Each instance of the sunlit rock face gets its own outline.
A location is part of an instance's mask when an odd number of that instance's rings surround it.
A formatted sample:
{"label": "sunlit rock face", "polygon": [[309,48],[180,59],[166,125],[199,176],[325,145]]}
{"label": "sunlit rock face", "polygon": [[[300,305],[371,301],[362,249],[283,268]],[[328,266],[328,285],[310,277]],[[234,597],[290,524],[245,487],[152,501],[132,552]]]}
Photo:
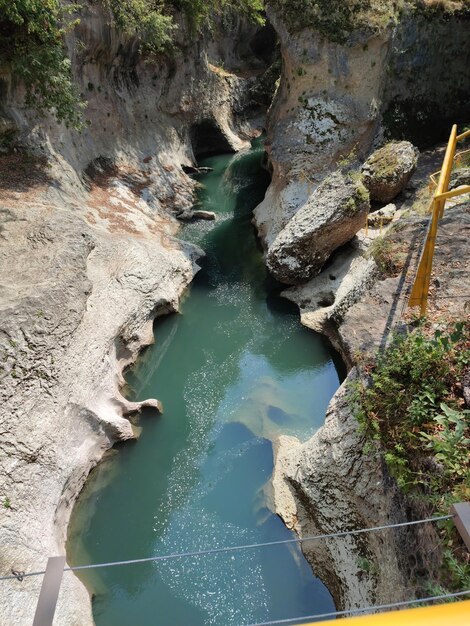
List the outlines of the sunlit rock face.
{"label": "sunlit rock face", "polygon": [[[470,90],[468,25],[470,16],[469,8],[447,14],[442,6],[430,13],[421,3],[403,13],[376,35],[354,31],[340,44],[311,29],[293,30],[271,7],[267,11],[280,37],[284,71],[268,118],[267,141],[268,161],[274,178],[263,202],[255,209],[254,222],[266,254],[267,265],[276,277],[296,285],[283,293],[298,304],[303,324],[327,335],[340,350],[349,368],[365,353],[373,354],[381,344],[395,312],[398,277],[382,279],[374,260],[366,252],[371,242],[361,233],[329,259],[320,274],[299,285],[312,270],[311,257],[319,243],[313,236],[306,246],[290,247],[303,239],[309,214],[308,229],[320,217],[315,214],[316,195],[333,170],[355,170],[360,178],[360,167],[371,153],[389,140],[408,140],[420,148],[447,139],[451,123],[467,121]],[[400,520],[408,515],[399,492],[376,456],[363,454],[364,442],[353,413],[347,384],[338,391],[327,412],[325,426],[309,441],[302,443],[290,437],[279,438],[273,482],[276,512],[302,537]],[[372,534],[359,543],[348,538],[302,545],[306,556],[332,592],[339,609],[391,602],[410,597],[410,573],[416,565],[410,562],[418,554],[432,570],[439,558],[437,535],[432,527],[422,533],[410,531],[387,543]],[[386,203],[404,188],[416,165],[416,149],[408,143],[401,163],[396,159],[391,176],[384,176],[386,185],[366,167],[364,182],[374,200]],[[426,224],[416,217],[406,233],[406,250],[413,236],[421,237]],[[380,227],[396,212],[388,205],[378,216]],[[369,567],[374,560],[381,566]]]}
{"label": "sunlit rock face", "polygon": [[269,249],[267,256],[267,265],[272,274],[282,283],[297,284],[305,282],[320,272],[322,267],[333,251],[351,239],[364,225],[370,206],[368,192],[360,180],[349,175],[344,175],[340,172],[335,172],[323,181],[309,199],[279,234]]}
{"label": "sunlit rock face", "polygon": [[415,170],[418,160],[419,150],[408,141],[388,143],[371,154],[361,168],[363,183],[369,191],[371,200],[376,202],[387,203],[394,199],[405,187]]}
{"label": "sunlit rock face", "polygon": [[[357,31],[351,32],[344,43],[333,42],[323,35],[309,28],[293,31],[272,8],[268,8],[268,15],[279,35],[283,64],[282,77],[268,117],[267,148],[273,179],[264,201],[256,208],[254,220],[264,247],[268,248],[293,215],[305,204],[317,185],[342,160],[352,164],[364,161],[372,149],[387,137],[410,140],[417,145],[431,145],[444,125],[444,137],[451,124],[463,117],[470,92],[470,76],[465,66],[469,51],[468,29],[469,9],[451,14],[424,14],[418,10],[402,13],[396,23],[392,21],[378,34]],[[443,50],[442,41],[450,42]]]}

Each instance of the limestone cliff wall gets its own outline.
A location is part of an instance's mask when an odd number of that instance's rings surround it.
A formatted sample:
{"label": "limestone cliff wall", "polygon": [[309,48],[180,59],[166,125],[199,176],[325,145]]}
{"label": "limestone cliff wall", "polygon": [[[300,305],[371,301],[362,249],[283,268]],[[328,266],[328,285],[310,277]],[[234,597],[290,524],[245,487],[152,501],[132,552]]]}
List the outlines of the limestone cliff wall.
{"label": "limestone cliff wall", "polygon": [[[427,503],[408,499],[390,477],[382,458],[365,440],[354,415],[353,383],[358,377],[354,366],[361,358],[369,358],[385,345],[394,330],[400,328],[407,289],[401,273],[387,277],[382,276],[372,256],[365,254],[364,232],[357,242],[341,252],[326,272],[302,286],[289,289],[284,295],[299,305],[303,324],[330,337],[351,369],[349,375],[329,405],[323,427],[308,441],[302,442],[290,437],[280,437],[276,450],[273,483],[274,507],[283,520],[302,537],[386,525],[430,516]],[[302,549],[315,571],[330,588],[339,610],[412,599],[418,579],[439,580],[442,548],[434,523],[417,526],[304,543]],[[468,240],[470,225],[469,202],[465,200],[447,209],[439,229],[439,244],[433,266],[436,288],[432,293],[429,304],[430,317],[448,316],[458,319],[466,319],[469,299],[459,295],[466,280],[465,269],[470,259]],[[401,219],[400,226],[388,235],[388,245],[414,268],[428,221],[426,217],[411,214]],[[427,174],[437,167],[432,162],[423,167]],[[331,300],[322,302],[329,292]],[[423,182],[428,177],[420,171]]]}
{"label": "limestone cliff wall", "polygon": [[[18,132],[15,139],[49,158],[63,186],[71,185],[74,193],[79,192],[83,173],[91,162],[98,157],[107,157],[121,164],[141,164],[146,157],[159,179],[158,189],[154,190],[155,208],[187,206],[192,197],[184,194],[184,188],[192,189],[191,180],[182,177],[181,164],[193,165],[199,143],[208,132],[215,149],[236,150],[247,146],[250,138],[263,125],[263,119],[254,120],[262,112],[253,108],[248,93],[266,63],[250,46],[256,50],[256,27],[237,21],[227,31],[222,28],[202,39],[190,36],[181,17],[175,51],[172,55],[163,55],[149,62],[140,56],[138,41],[113,28],[108,14],[99,3],[86,3],[80,14],[80,23],[68,37],[68,47],[72,62],[74,77],[87,103],[85,114],[86,128],[80,132],[72,131],[56,123],[52,115],[40,116],[23,106],[23,89],[5,69],[0,76],[0,112],[4,128],[16,127]],[[177,183],[179,188],[177,199],[172,191]]]}
{"label": "limestone cliff wall", "polygon": [[[343,385],[329,406],[324,425],[311,440],[303,444],[294,438],[280,436],[276,451],[276,467],[273,482],[276,508],[288,527],[293,528],[300,537],[354,530],[402,521],[405,513],[398,491],[389,479],[380,458],[360,454],[365,442],[357,429],[357,423],[352,414],[347,391]],[[316,573],[325,583],[334,597],[337,610],[341,610],[409,599],[411,591],[401,562],[403,545],[408,542],[407,533],[396,531],[383,531],[302,543],[302,550]]]}
{"label": "limestone cliff wall", "polygon": [[382,120],[387,133],[392,137],[405,138],[422,147],[429,147],[439,141],[447,141],[452,123],[468,122],[468,102],[470,91],[470,81],[468,67],[470,60],[470,41],[468,35],[470,27],[470,8],[453,13],[441,13],[438,8],[431,14],[420,11],[404,14],[394,30],[384,88],[382,108]]}
{"label": "limestone cliff wall", "polygon": [[[90,470],[114,442],[134,437],[139,430],[126,418],[141,407],[121,397],[122,371],[153,338],[152,325],[155,316],[177,310],[180,294],[192,279],[203,251],[174,239],[178,226],[175,217],[192,206],[195,183],[183,170],[182,165],[195,165],[195,159],[209,149],[234,151],[246,146],[262,124],[263,111],[252,102],[249,93],[266,64],[263,51],[259,59],[250,47],[262,34],[250,25],[235,21],[231,27],[198,39],[190,38],[181,21],[176,55],[148,63],[141,61],[136,41],[111,28],[99,4],[90,2],[81,14],[81,22],[68,40],[74,75],[87,101],[87,127],[80,133],[66,129],[51,116],[39,116],[23,105],[23,88],[4,69],[1,78],[1,130],[13,134],[14,150],[0,154],[0,320],[1,381],[0,448],[0,572],[44,570],[48,556],[64,553],[67,524],[75,500]],[[0,625],[31,624],[42,579],[3,582]],[[73,574],[65,575],[55,624],[85,626],[93,622],[88,594]],[[157,400],[148,403],[158,409]]]}
{"label": "limestone cliff wall", "polygon": [[274,10],[269,9],[268,14],[280,38],[283,64],[281,81],[268,116],[267,129],[267,150],[274,179],[264,201],[255,211],[255,222],[264,245],[268,248],[288,221],[306,201],[318,184],[340,159],[363,159],[385,130],[393,137],[405,137],[428,145],[436,140],[436,119],[442,126],[445,137],[449,120],[455,121],[465,115],[470,89],[470,77],[466,70],[470,57],[468,30],[470,11],[466,9],[452,15],[438,10],[433,13],[407,12],[401,15],[396,24],[391,23],[379,35],[359,31],[353,32],[345,43],[331,42],[318,32],[308,28],[293,33]]}

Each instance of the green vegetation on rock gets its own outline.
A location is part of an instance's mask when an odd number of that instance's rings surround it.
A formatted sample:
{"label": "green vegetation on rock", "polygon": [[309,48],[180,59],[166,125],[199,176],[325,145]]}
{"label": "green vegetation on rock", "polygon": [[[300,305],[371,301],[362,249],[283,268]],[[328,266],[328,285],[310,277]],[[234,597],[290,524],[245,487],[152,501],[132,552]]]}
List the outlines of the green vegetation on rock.
{"label": "green vegetation on rock", "polygon": [[313,28],[325,36],[328,40],[339,43],[345,43],[352,32],[360,30],[371,34],[381,32],[390,24],[396,21],[401,11],[405,9],[431,16],[468,10],[468,4],[463,0],[269,0],[268,4],[278,12],[290,31],[299,31],[305,28]]}
{"label": "green vegetation on rock", "polygon": [[[0,0],[0,50],[2,65],[10,68],[14,78],[22,81],[26,88],[26,105],[39,111],[53,110],[58,120],[71,127],[78,128],[82,126],[82,111],[84,104],[72,77],[71,64],[65,45],[65,34],[74,27],[79,19],[80,3],[75,4],[60,0]],[[227,12],[242,15],[259,23],[263,21],[262,14],[263,0],[134,0],[93,0],[108,8],[111,20],[117,28],[138,39],[141,44],[141,52],[147,56],[167,51],[171,48],[176,27],[174,20],[175,12],[182,11],[194,33],[205,23],[210,23]]]}
{"label": "green vegetation on rock", "polygon": [[173,39],[173,32],[175,28],[172,16],[166,12],[166,8],[163,2],[148,0],[129,0],[125,2],[118,0],[102,0],[103,4],[110,10],[114,24],[120,30],[132,35],[137,35],[141,41],[142,52],[153,54],[164,51],[171,46]]}
{"label": "green vegetation on rock", "polygon": [[142,43],[142,51],[146,53],[155,53],[167,51],[172,47],[174,33],[176,29],[174,18],[175,12],[181,12],[185,17],[191,32],[197,32],[205,23],[209,24],[228,11],[247,17],[258,23],[262,23],[263,0],[128,0],[124,2],[120,0],[99,0],[110,9],[115,23],[118,28],[130,34],[138,36]]}
{"label": "green vegetation on rock", "polygon": [[77,88],[73,84],[70,61],[67,56],[64,43],[64,33],[75,25],[71,17],[77,6],[69,4],[65,5],[57,0],[0,0],[0,53],[3,64],[11,67],[13,77],[22,80],[26,88],[26,104],[38,110],[54,110],[58,120],[74,127],[79,127],[81,123],[81,110],[82,106]]}
{"label": "green vegetation on rock", "polygon": [[312,28],[317,30],[332,42],[345,43],[351,32],[358,29],[373,32],[379,32],[397,17],[399,9],[403,4],[402,0],[272,0],[268,3],[278,12],[290,30],[297,31],[306,28]]}
{"label": "green vegetation on rock", "polygon": [[[362,363],[362,376],[354,383],[353,392],[357,418],[369,442],[367,447],[382,454],[391,474],[408,497],[427,505],[431,512],[448,513],[452,502],[470,500],[470,410],[466,408],[463,393],[463,382],[470,369],[470,323],[461,321],[430,326],[422,324],[414,330],[398,335],[374,363]],[[465,578],[470,581],[470,570],[462,570],[460,563],[460,543],[456,538],[454,526],[450,524],[441,529],[441,540],[446,548],[441,582],[447,589],[457,589]]]}

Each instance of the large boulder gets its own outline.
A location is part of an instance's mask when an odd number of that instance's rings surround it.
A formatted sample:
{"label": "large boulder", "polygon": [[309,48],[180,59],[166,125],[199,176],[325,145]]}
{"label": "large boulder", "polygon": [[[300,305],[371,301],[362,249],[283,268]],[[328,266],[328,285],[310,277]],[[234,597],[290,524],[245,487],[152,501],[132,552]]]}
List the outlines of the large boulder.
{"label": "large boulder", "polygon": [[370,200],[380,202],[387,203],[394,199],[405,187],[413,174],[417,164],[419,153],[418,149],[409,142],[405,141],[389,143],[372,153],[362,167],[363,182],[370,193]]}
{"label": "large boulder", "polygon": [[357,175],[344,174],[337,170],[323,181],[305,204],[284,227],[268,250],[267,265],[274,277],[281,282],[289,284],[302,284],[318,273],[333,251],[351,239],[364,225],[370,206],[368,192]]}

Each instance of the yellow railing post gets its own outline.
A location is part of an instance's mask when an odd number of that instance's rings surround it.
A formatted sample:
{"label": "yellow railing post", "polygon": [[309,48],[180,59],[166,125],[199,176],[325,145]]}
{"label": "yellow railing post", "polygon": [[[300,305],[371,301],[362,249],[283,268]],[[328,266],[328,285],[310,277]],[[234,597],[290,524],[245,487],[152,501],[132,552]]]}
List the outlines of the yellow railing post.
{"label": "yellow railing post", "polygon": [[416,276],[408,303],[409,307],[420,306],[420,314],[423,318],[426,314],[433,260],[437,230],[439,219],[442,217],[446,200],[440,196],[448,191],[454,156],[455,156],[457,137],[457,126],[453,124],[436,190],[431,205],[432,214],[431,223],[424,248],[420,259]]}

